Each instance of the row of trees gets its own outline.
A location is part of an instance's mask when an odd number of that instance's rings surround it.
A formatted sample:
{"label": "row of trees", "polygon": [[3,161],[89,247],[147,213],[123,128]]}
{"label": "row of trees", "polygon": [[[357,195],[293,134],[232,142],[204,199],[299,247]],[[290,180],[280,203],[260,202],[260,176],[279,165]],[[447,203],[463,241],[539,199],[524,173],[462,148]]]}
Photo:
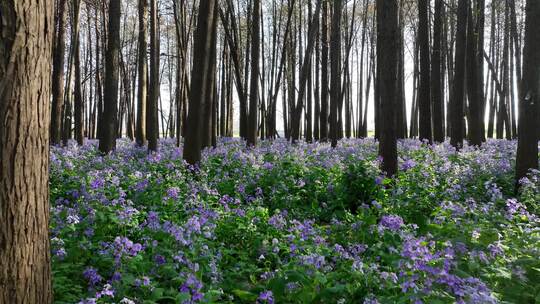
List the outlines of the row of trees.
{"label": "row of trees", "polygon": [[[375,137],[380,138],[381,125],[387,115],[380,110],[380,65],[376,51],[379,27],[375,0],[283,0],[271,2],[220,0],[207,16],[197,0],[123,0],[111,7],[103,0],[57,0],[53,83],[52,144],[65,143],[74,136],[81,145],[84,137],[103,139],[102,152],[110,152],[114,139],[125,135],[153,151],[157,149],[157,137],[177,137],[178,145],[192,128],[202,131],[201,147],[211,146],[219,136],[232,136],[236,132],[252,146],[258,139],[284,137],[294,142],[302,138],[308,141],[331,141],[334,146],[343,137],[367,137],[373,112]],[[398,31],[397,38],[398,81],[396,111],[396,131],[398,138],[415,137],[432,142],[443,142],[448,135],[457,148],[467,138],[472,145],[480,145],[488,137],[517,138],[517,100],[521,93],[523,74],[524,0],[494,0],[487,4],[484,0],[399,0],[397,10]],[[202,92],[199,110],[191,108],[191,73],[203,67],[193,65],[201,54],[212,57]],[[197,29],[201,16],[212,18],[201,39],[207,39],[204,50],[197,48]],[[200,127],[190,123],[189,111],[194,111],[203,117]],[[117,76],[107,73],[108,66],[116,66]],[[71,33],[69,42],[65,39],[67,30]]]}
{"label": "row of trees", "polygon": [[[483,40],[485,3],[481,0],[435,1],[433,19],[430,1],[360,0],[272,1],[268,16],[261,0],[246,1],[221,0],[156,2],[138,1],[138,14],[128,14],[130,1],[58,1],[0,0],[0,303],[48,303],[52,302],[48,229],[48,189],[49,137],[54,145],[74,136],[81,145],[85,137],[99,138],[101,151],[107,153],[114,149],[116,138],[125,133],[155,152],[159,135],[185,137],[185,159],[192,164],[199,160],[201,147],[214,145],[217,136],[231,136],[233,128],[233,94],[238,99],[240,134],[251,145],[256,145],[258,137],[273,138],[277,136],[277,108],[280,101],[285,136],[294,142],[300,139],[337,142],[342,137],[367,135],[367,109],[371,94],[374,102],[376,135],[379,139],[384,171],[391,175],[397,171],[396,139],[412,134],[431,142],[449,134],[454,147],[460,148],[465,137],[475,145],[484,141],[483,114],[488,108],[495,121],[498,136],[518,137],[516,180],[538,165],[538,138],[540,106],[540,1],[526,0],[526,15],[522,40],[515,1],[495,0],[491,2],[491,38],[487,52]],[[404,76],[406,37],[413,37],[416,73],[410,134],[407,129]],[[171,111],[165,115],[160,88],[164,75],[168,78]],[[512,95],[519,103],[519,122],[514,125]],[[174,19],[170,38],[162,22],[166,18]],[[71,33],[69,48],[65,48],[67,28]],[[407,26],[414,29],[415,35],[404,35]],[[80,14],[83,6],[85,10],[86,24]],[[163,40],[168,48],[162,52]]]}

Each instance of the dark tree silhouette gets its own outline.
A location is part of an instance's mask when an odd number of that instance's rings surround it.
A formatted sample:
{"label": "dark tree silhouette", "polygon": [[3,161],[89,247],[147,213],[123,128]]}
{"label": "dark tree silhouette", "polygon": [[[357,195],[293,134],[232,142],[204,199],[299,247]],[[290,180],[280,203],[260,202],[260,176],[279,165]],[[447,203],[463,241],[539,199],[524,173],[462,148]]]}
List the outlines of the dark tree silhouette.
{"label": "dark tree silhouette", "polygon": [[518,185],[520,179],[526,176],[530,169],[538,169],[538,145],[540,125],[540,33],[540,2],[535,0],[528,0],[526,8],[526,16],[525,39],[523,65],[523,75],[520,102],[518,144],[516,166],[516,185]]}

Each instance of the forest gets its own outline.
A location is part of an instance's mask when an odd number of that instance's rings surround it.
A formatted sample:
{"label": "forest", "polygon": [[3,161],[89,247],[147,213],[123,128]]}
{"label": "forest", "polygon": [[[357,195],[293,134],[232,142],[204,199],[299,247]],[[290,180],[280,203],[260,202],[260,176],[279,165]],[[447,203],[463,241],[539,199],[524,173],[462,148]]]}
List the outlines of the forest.
{"label": "forest", "polygon": [[367,303],[540,303],[540,0],[0,0],[0,304],[98,303],[141,304],[190,303]]}

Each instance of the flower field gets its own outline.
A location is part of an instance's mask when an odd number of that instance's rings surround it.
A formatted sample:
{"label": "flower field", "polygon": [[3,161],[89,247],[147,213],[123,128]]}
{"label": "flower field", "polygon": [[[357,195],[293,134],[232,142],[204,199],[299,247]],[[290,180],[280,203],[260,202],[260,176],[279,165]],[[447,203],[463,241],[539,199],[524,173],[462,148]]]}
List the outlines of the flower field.
{"label": "flower field", "polygon": [[385,178],[378,169],[377,143],[371,139],[342,141],[335,150],[326,144],[290,144],[285,141],[263,142],[256,149],[246,149],[244,142],[234,139],[220,140],[217,148],[205,150],[200,168],[187,168],[182,161],[182,149],[175,147],[172,141],[162,140],[160,153],[151,155],[127,141],[120,141],[117,151],[107,157],[100,156],[93,141],[83,147],[51,148],[51,238],[55,302],[61,303],[435,303],[540,303],[540,174],[533,173],[528,179],[523,179],[521,193],[514,195],[515,142],[491,140],[479,149],[465,148],[458,153],[448,144],[429,146],[413,139],[399,142],[400,172],[394,179]]}

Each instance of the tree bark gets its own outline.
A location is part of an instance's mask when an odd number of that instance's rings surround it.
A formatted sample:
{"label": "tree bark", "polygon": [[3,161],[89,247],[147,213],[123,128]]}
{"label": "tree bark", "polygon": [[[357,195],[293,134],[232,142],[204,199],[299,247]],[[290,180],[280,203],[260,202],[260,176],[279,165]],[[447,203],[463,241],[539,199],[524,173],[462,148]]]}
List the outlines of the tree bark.
{"label": "tree bark", "polygon": [[108,34],[106,56],[105,86],[104,105],[101,133],[99,145],[99,149],[104,155],[116,149],[116,140],[118,101],[118,84],[119,76],[118,72],[120,45],[120,28],[121,6],[120,1],[114,0],[110,0],[109,5],[109,11]]}
{"label": "tree bark", "polygon": [[380,109],[385,118],[380,120],[380,135],[379,154],[382,158],[382,170],[389,176],[394,176],[397,172],[397,153],[396,112],[395,110],[397,101],[398,51],[399,28],[398,27],[398,7],[397,0],[377,0],[377,65],[379,70],[378,74],[377,85],[379,87]]}
{"label": "tree bark", "polygon": [[49,147],[50,125],[51,61],[54,32],[53,1],[0,0],[0,303],[22,304],[27,303],[52,303],[52,293],[49,236]]}
{"label": "tree bark", "polygon": [[201,158],[202,136],[202,128],[203,118],[202,116],[206,98],[211,89],[207,87],[207,78],[210,71],[210,51],[212,39],[210,34],[214,23],[216,0],[200,1],[199,7],[197,27],[194,39],[193,67],[191,77],[191,85],[189,101],[189,106],[186,129],[183,157],[189,164],[194,165],[198,163]]}
{"label": "tree bark", "polygon": [[336,147],[338,142],[338,107],[342,96],[341,87],[341,31],[340,27],[341,23],[342,7],[342,0],[334,0],[332,10],[333,10],[332,19],[330,46],[331,81],[330,98],[330,138],[332,147]]}
{"label": "tree bark", "polygon": [[159,43],[158,28],[159,26],[158,21],[157,0],[150,0],[150,60],[149,99],[148,97],[146,116],[146,129],[148,144],[148,151],[157,151],[158,147],[159,128],[158,111],[158,101],[160,94],[160,87],[159,70],[160,62]]}
{"label": "tree bark", "polygon": [[259,82],[259,69],[260,47],[260,0],[253,0],[253,8],[251,22],[252,35],[251,36],[251,74],[249,102],[249,113],[247,133],[247,146],[256,146],[257,142],[258,121],[257,112],[258,114]]}
{"label": "tree bark", "polygon": [[146,144],[146,117],[147,95],[147,76],[148,72],[147,53],[147,30],[148,8],[148,4],[147,0],[139,0],[138,4],[138,74],[137,109],[136,136],[136,144],[141,147]]}
{"label": "tree bark", "polygon": [[468,1],[466,0],[459,0],[458,9],[456,41],[455,68],[455,73],[453,85],[453,94],[451,104],[451,143],[456,149],[460,149],[463,145],[464,131],[464,123],[463,119],[464,115],[465,69],[467,41],[467,29]]}
{"label": "tree bark", "polygon": [[433,129],[433,137],[435,142],[441,143],[445,141],[444,130],[444,87],[441,69],[442,59],[441,61],[442,53],[442,41],[443,19],[443,0],[436,0],[435,4],[434,23],[433,45],[431,78],[432,84],[431,88],[432,96],[433,113],[432,117]]}
{"label": "tree bark", "polygon": [[428,13],[429,7],[428,0],[418,0],[419,14],[419,30],[418,34],[420,53],[420,83],[418,100],[419,112],[419,139],[428,141],[430,144],[432,141],[431,114],[431,94],[430,90],[431,82],[430,75],[431,71],[429,39],[429,28],[428,30],[429,22]]}
{"label": "tree bark", "polygon": [[516,166],[516,188],[519,187],[519,181],[526,176],[530,169],[538,169],[538,145],[540,122],[538,118],[540,114],[540,30],[540,2],[533,0],[527,0],[526,9],[525,42],[524,49],[522,85],[519,108],[519,121],[518,142]]}

